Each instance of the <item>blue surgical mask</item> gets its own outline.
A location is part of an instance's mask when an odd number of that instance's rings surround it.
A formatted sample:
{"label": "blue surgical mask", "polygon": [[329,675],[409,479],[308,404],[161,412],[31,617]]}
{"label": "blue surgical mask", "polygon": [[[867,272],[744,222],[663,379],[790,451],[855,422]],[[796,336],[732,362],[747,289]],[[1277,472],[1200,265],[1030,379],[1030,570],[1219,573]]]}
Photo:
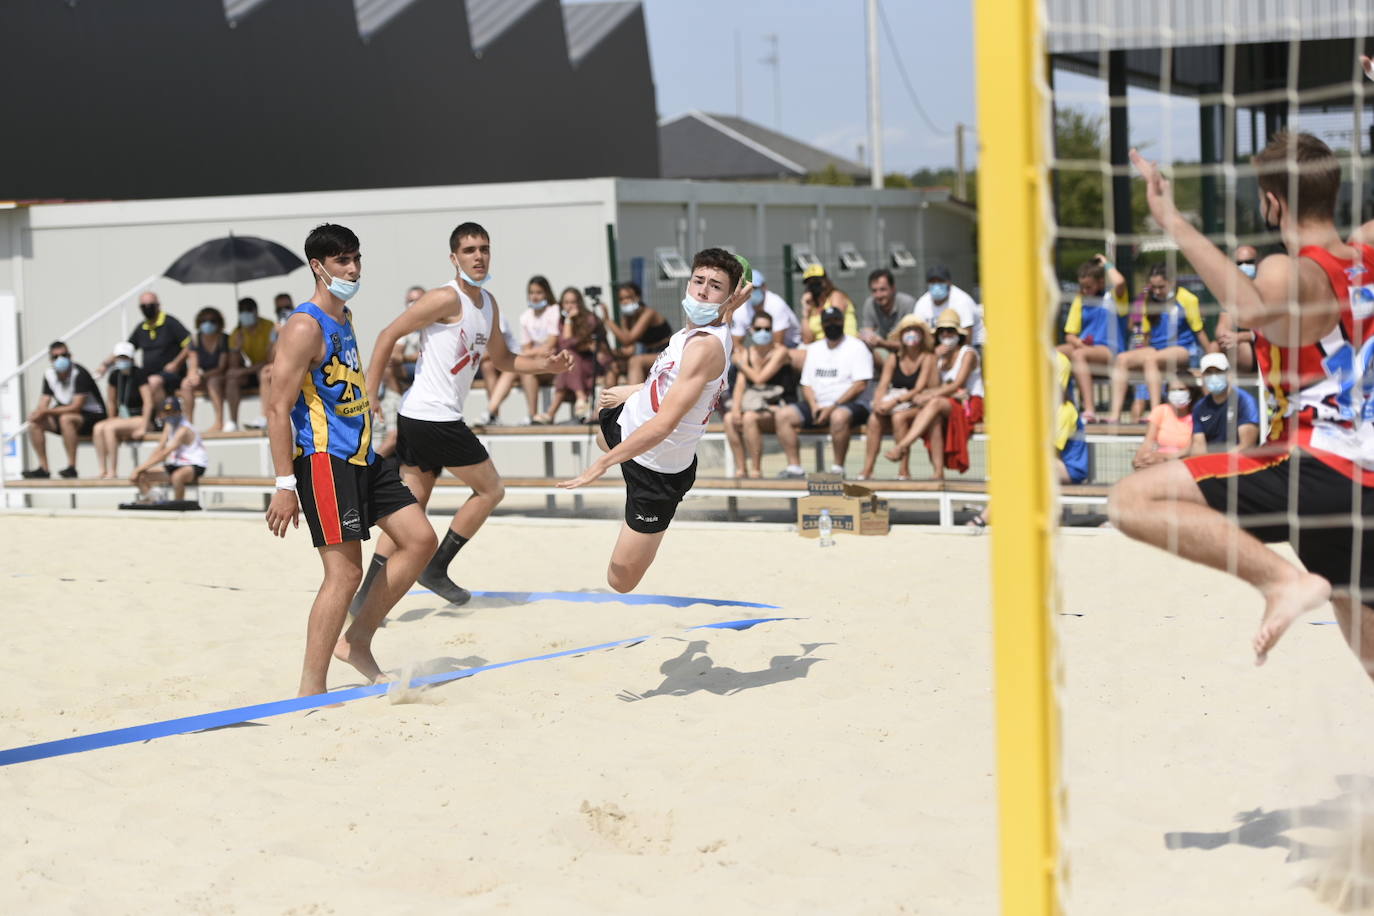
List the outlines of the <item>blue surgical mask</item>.
{"label": "blue surgical mask", "polygon": [[689,295],[682,300],[682,308],[688,322],[695,326],[703,326],[711,324],[718,318],[721,305],[717,303],[706,303],[696,300]]}
{"label": "blue surgical mask", "polygon": [[71,368],[72,362],[69,356],[64,355],[56,357],[53,361],[53,368],[59,373],[67,373]]}
{"label": "blue surgical mask", "polygon": [[459,271],[461,279],[466,283],[472,286],[480,288],[492,278],[490,274],[483,277],[480,281],[472,278],[464,271],[460,267]]}
{"label": "blue surgical mask", "polygon": [[258,317],[255,312],[240,312],[238,317],[240,326],[246,328],[251,328],[257,323]]}
{"label": "blue surgical mask", "polygon": [[752,306],[757,307],[763,303],[765,295],[765,290],[757,288],[751,292],[750,301]]}
{"label": "blue surgical mask", "polygon": [[321,267],[321,273],[329,280],[328,291],[337,298],[346,302],[356,295],[360,286],[360,281],[349,281],[345,279],[333,277]]}
{"label": "blue surgical mask", "polygon": [[928,284],[928,290],[932,298],[937,301],[942,301],[948,297],[950,292],[950,287],[948,283],[938,282]]}
{"label": "blue surgical mask", "polygon": [[773,341],[773,332],[768,329],[753,329],[751,336],[751,340],[754,345],[759,346],[765,346]]}
{"label": "blue surgical mask", "polygon": [[1228,378],[1223,373],[1204,374],[1203,381],[1204,386],[1209,393],[1214,394],[1220,394],[1226,391],[1229,386]]}
{"label": "blue surgical mask", "polygon": [[920,334],[915,331],[909,331],[903,333],[901,340],[904,345],[913,347],[919,345],[920,341]]}
{"label": "blue surgical mask", "polygon": [[548,303],[546,299],[538,299],[529,301],[529,307],[537,311],[540,311],[547,307]]}
{"label": "blue surgical mask", "polygon": [[133,368],[133,360],[129,358],[117,358],[115,361],[115,367],[118,371],[127,372]]}
{"label": "blue surgical mask", "polygon": [[219,329],[218,323],[210,320],[200,322],[199,328],[200,334],[211,334],[217,332]]}
{"label": "blue surgical mask", "polygon": [[1254,263],[1240,264],[1239,268],[1242,273],[1249,278],[1254,279],[1257,273],[1257,267]]}

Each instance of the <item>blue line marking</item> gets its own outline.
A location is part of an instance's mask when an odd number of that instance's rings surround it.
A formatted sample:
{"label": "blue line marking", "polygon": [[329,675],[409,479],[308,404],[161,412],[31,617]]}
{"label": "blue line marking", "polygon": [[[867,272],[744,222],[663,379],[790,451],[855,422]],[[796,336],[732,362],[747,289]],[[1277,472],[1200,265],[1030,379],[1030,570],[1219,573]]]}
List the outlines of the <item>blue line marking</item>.
{"label": "blue line marking", "polygon": [[[471,596],[504,599],[521,603],[548,600],[582,603],[616,603],[630,605],[650,605],[657,604],[675,607],[686,607],[697,604],[702,604],[715,607],[737,607],[776,610],[778,606],[769,604],[725,599],[714,599],[679,596],[636,594],[620,594],[608,592],[539,592],[483,591],[473,590]],[[407,592],[407,596],[435,594],[428,589],[418,587]]]}
{"label": "blue line marking", "polygon": [[[31,761],[220,727],[385,694],[392,684],[384,683],[236,708],[67,738],[0,751],[0,767]],[[451,681],[510,666],[611,649],[645,641],[653,636],[643,635],[594,645],[416,678],[408,684],[412,688]],[[698,625],[686,629],[693,630],[704,628],[742,630],[764,623],[798,619],[794,618],[772,617],[728,621]]]}

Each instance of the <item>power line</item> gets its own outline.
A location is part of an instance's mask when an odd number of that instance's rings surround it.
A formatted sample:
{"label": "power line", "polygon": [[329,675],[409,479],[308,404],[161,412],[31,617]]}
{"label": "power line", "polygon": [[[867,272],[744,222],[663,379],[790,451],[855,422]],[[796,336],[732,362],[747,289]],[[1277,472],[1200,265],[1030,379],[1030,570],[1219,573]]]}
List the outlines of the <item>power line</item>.
{"label": "power line", "polygon": [[892,50],[892,56],[907,92],[916,110],[930,131],[937,135],[946,137],[951,136],[953,132],[937,127],[922,105],[903,64],[898,46],[881,0],[878,0],[877,5],[880,19]]}

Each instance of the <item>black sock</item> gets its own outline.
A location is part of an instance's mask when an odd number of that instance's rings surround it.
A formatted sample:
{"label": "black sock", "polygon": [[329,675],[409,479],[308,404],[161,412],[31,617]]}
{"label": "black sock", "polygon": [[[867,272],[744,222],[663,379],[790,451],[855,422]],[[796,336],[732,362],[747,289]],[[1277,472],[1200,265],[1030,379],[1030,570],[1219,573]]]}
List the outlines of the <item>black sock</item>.
{"label": "black sock", "polygon": [[446,575],[448,566],[459,551],[470,539],[459,534],[449,528],[427,566],[427,572],[436,572]]}
{"label": "black sock", "polygon": [[385,556],[374,554],[361,586],[350,604],[350,613],[356,613],[363,604],[376,576],[386,564],[389,558]]}

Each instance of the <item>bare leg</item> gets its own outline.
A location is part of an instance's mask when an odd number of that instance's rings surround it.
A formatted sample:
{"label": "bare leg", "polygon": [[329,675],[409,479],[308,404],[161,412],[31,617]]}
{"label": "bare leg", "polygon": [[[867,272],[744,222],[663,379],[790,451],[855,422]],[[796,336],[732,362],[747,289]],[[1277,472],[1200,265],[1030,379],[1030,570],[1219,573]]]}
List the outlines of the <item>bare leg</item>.
{"label": "bare leg", "polygon": [[377,521],[393,551],[369,587],[365,598],[351,624],[334,645],[333,656],[351,665],[370,682],[375,683],[384,676],[372,653],[372,638],[391,609],[414,583],[419,572],[433,554],[438,540],[421,506],[415,505],[394,512]]}
{"label": "bare leg", "polygon": [[206,386],[215,414],[215,420],[209,431],[217,431],[223,428],[224,422],[225,392],[225,379],[223,375],[216,375],[207,379]]}
{"label": "bare leg", "polygon": [[[148,378],[151,399],[155,410],[160,407],[167,394],[166,387],[161,373],[153,373]],[[187,420],[191,418],[187,413]]]}
{"label": "bare leg", "polygon": [[528,416],[533,419],[538,413],[539,380],[537,376],[530,374],[519,375],[521,387],[525,394],[527,402]]}
{"label": "bare leg", "polygon": [[630,360],[629,367],[629,384],[637,384],[642,383],[647,379],[648,373],[657,358],[658,353],[647,353],[633,356]]}
{"label": "bare leg", "polygon": [[761,465],[763,450],[763,433],[772,431],[775,427],[775,412],[763,413],[755,411],[745,415],[743,435],[751,471],[745,476],[762,477]]}
{"label": "bare leg", "polygon": [[910,448],[925,432],[932,423],[941,418],[948,412],[950,403],[947,398],[933,398],[918,410],[907,431],[885,455],[890,461],[899,461],[902,457],[902,453]]}
{"label": "bare leg", "polygon": [[358,540],[319,548],[325,575],[310,611],[307,627],[306,648],[298,696],[309,696],[327,692],[326,678],[332,653],[339,639],[349,601],[362,579],[361,556],[361,544]]}
{"label": "bare leg", "polygon": [[611,588],[620,593],[629,592],[637,586],[653,561],[666,531],[649,534],[634,531],[623,524],[608,567],[607,580]]}
{"label": "bare leg", "polygon": [[725,414],[724,422],[725,434],[735,463],[736,477],[747,477],[746,448],[743,436],[743,429],[746,421],[744,413],[730,411]]}
{"label": "bare leg", "polygon": [[550,422],[556,419],[557,413],[559,409],[565,401],[570,390],[556,385],[553,390],[550,406],[546,414]]}
{"label": "bare leg", "polygon": [[43,419],[29,424],[28,431],[30,443],[35,453],[39,467],[45,470],[49,470],[46,449],[46,434],[50,431],[57,431],[56,421],[50,417],[44,417]]}
{"label": "bare leg", "polygon": [[109,455],[111,450],[118,447],[113,442],[112,427],[115,421],[110,418],[97,423],[92,430],[92,437],[98,460],[100,478],[107,479],[114,475],[109,467]]}
{"label": "bare leg", "polygon": [[1136,472],[1114,485],[1109,498],[1109,515],[1115,525],[1132,538],[1168,550],[1184,558],[1235,575],[1261,591],[1266,605],[1261,625],[1253,641],[1257,664],[1262,664],[1268,652],[1297,617],[1324,604],[1330,595],[1330,584],[1322,577],[1302,571],[1276,554],[1254,537],[1208,506],[1184,463],[1168,462]]}
{"label": "bare leg", "polygon": [[242,387],[247,375],[252,371],[241,367],[231,367],[227,371],[224,383],[224,390],[230,421],[236,424],[238,423]]}
{"label": "bare leg", "polygon": [[60,430],[66,452],[67,462],[67,467],[75,467],[76,463],[80,428],[82,424],[82,417],[79,412],[60,415]]}
{"label": "bare leg", "polygon": [[801,416],[795,407],[789,405],[778,410],[775,414],[777,425],[777,435],[789,466],[795,467],[800,466],[799,430],[802,420]]}
{"label": "bare leg", "polygon": [[514,386],[518,373],[512,372],[497,372],[498,376],[489,400],[488,411],[495,416],[499,416],[500,407]]}
{"label": "bare leg", "polygon": [[944,446],[944,413],[932,426],[930,432],[930,453],[933,467],[932,480],[943,480],[945,467]]}
{"label": "bare leg", "polygon": [[[892,434],[895,443],[901,441],[906,435],[917,414],[916,410],[908,409],[892,415]],[[910,479],[910,448],[902,451],[898,472],[900,478]]]}
{"label": "bare leg", "polygon": [[861,475],[867,479],[873,475],[885,424],[889,427],[893,424],[891,418],[879,415],[876,411],[870,414],[866,424],[865,457]]}
{"label": "bare leg", "polygon": [[194,419],[196,396],[197,387],[191,385],[189,381],[183,381],[177,393],[182,403],[183,411],[186,422],[193,423]]}
{"label": "bare leg", "polygon": [[170,477],[170,482],[173,488],[174,500],[184,500],[187,486],[195,479],[194,470],[188,466],[177,467]]}
{"label": "bare leg", "polygon": [[832,410],[829,420],[829,428],[833,450],[833,461],[835,465],[843,467],[847,458],[848,449],[852,433],[851,429],[852,411],[846,406],[837,406]]}

